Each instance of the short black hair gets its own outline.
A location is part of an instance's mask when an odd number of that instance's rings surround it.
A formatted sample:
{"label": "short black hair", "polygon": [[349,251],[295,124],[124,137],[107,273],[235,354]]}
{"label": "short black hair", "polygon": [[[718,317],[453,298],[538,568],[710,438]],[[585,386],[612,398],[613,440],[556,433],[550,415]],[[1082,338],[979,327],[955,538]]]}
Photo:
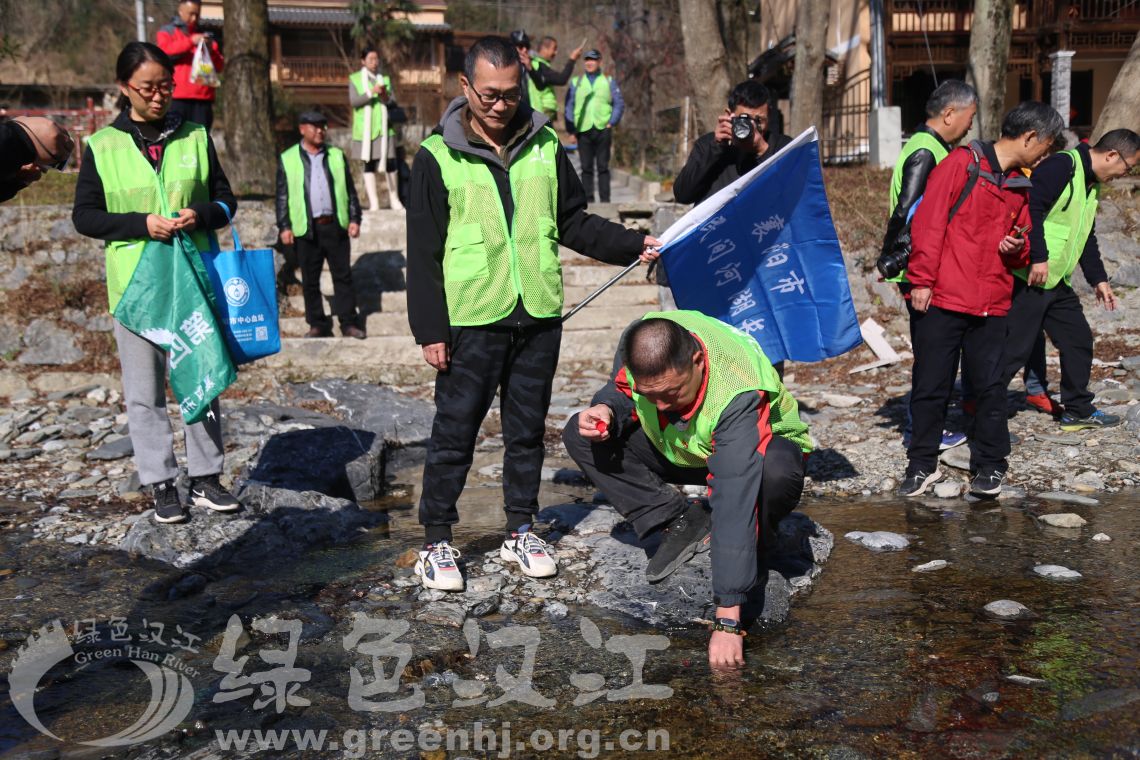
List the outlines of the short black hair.
{"label": "short black hair", "polygon": [[937,116],[948,107],[965,108],[977,102],[978,98],[976,90],[968,84],[960,80],[951,79],[943,82],[933,91],[926,102],[925,111],[928,118],[933,118]]}
{"label": "short black hair", "polygon": [[1131,156],[1140,150],[1140,134],[1126,128],[1120,128],[1105,133],[1092,148],[1099,152],[1115,151],[1124,156]]}
{"label": "short black hair", "polygon": [[365,58],[371,53],[375,53],[379,55],[378,49],[375,46],[369,45],[364,47],[360,54],[360,58],[363,60]]}
{"label": "short black hair", "polygon": [[[141,41],[133,41],[126,44],[120,53],[116,62],[116,81],[125,85],[143,63],[151,62],[158,63],[172,78],[174,74],[174,63],[166,53],[155,44]],[[130,100],[126,95],[120,94],[116,102],[116,107],[120,110],[124,110],[130,106]]]}
{"label": "short black hair", "polygon": [[677,322],[662,318],[649,318],[640,321],[628,329],[621,350],[623,364],[632,372],[635,379],[657,377],[669,370],[684,371],[692,364],[692,357],[699,347],[690,332]]}
{"label": "short black hair", "polygon": [[489,35],[481,38],[474,43],[468,51],[464,63],[464,72],[469,82],[474,82],[474,71],[477,61],[481,59],[485,60],[497,69],[520,64],[520,59],[517,51],[510,41],[500,36]]}
{"label": "short black hair", "polygon": [[771,93],[765,85],[755,80],[746,80],[734,86],[728,98],[728,106],[730,110],[735,108],[739,105],[750,108],[756,108],[770,103]]}
{"label": "short black hair", "polygon": [[538,47],[541,48],[546,46],[549,44],[553,43],[557,44],[557,40],[554,36],[546,35],[539,40]]}
{"label": "short black hair", "polygon": [[1037,132],[1037,140],[1055,142],[1063,137],[1064,123],[1059,113],[1049,105],[1038,101],[1024,101],[1007,113],[1002,122],[1001,138],[1016,138],[1032,131]]}

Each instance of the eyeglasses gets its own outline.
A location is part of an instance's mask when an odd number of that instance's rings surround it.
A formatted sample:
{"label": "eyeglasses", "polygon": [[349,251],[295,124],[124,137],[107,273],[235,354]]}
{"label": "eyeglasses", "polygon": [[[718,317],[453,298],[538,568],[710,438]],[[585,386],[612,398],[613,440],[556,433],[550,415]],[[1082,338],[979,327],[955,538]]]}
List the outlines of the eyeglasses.
{"label": "eyeglasses", "polygon": [[758,130],[762,131],[768,126],[768,118],[764,116],[745,114],[740,114],[740,116],[750,117]]}
{"label": "eyeglasses", "polygon": [[1131,164],[1125,159],[1123,154],[1118,152],[1118,156],[1126,168],[1126,174],[1131,174],[1134,172],[1135,166]]}
{"label": "eyeglasses", "polygon": [[128,87],[136,92],[141,97],[146,100],[152,99],[157,94],[161,94],[164,98],[172,95],[174,88],[174,82],[167,80],[155,86],[146,85],[142,87],[138,87],[128,82],[126,83]]}
{"label": "eyeglasses", "polygon": [[[43,169],[52,169],[63,172],[70,158],[70,151],[59,157],[49,149],[43,143],[29,127],[21,122],[13,120],[13,122],[20,126],[44,152],[51,159],[50,162],[35,162]],[[68,144],[72,143],[68,134]]]}
{"label": "eyeglasses", "polygon": [[520,102],[521,98],[521,90],[504,93],[480,93],[469,81],[467,85],[476,95],[480,103],[487,107],[492,107],[501,100],[508,105],[514,105]]}

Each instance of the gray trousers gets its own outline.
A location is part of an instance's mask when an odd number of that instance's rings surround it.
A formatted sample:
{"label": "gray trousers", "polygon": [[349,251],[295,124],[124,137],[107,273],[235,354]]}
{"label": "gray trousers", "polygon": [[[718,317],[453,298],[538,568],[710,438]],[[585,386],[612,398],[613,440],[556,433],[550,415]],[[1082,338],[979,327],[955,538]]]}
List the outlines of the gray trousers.
{"label": "gray trousers", "polygon": [[[127,412],[135,463],[142,485],[152,485],[176,478],[179,474],[173,446],[173,433],[166,407],[167,354],[161,348],[130,331],[114,319],[114,334],[117,342],[122,374],[123,394]],[[215,399],[205,420],[185,427],[185,444],[187,455],[187,470],[191,479],[221,473],[224,459],[219,402]]]}

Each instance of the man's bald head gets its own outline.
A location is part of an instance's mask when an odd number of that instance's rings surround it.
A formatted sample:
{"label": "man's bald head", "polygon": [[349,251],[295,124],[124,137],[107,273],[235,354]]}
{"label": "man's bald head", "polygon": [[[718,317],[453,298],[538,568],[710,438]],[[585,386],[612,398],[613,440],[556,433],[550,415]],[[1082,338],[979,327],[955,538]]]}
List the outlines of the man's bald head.
{"label": "man's bald head", "polygon": [[623,362],[636,378],[658,377],[670,370],[684,372],[693,366],[693,355],[701,349],[690,333],[681,325],[671,320],[659,318],[651,318],[640,321],[628,330],[623,347]]}

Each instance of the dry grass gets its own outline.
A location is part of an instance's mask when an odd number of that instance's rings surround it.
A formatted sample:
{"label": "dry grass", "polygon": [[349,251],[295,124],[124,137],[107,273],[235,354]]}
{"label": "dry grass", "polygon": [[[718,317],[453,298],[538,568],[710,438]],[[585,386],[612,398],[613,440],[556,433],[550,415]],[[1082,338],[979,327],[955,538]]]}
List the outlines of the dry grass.
{"label": "dry grass", "polygon": [[65,205],[70,206],[74,204],[75,189],[78,177],[78,172],[64,173],[49,171],[41,179],[22,190],[13,198],[1,205],[10,206]]}
{"label": "dry grass", "polygon": [[[866,249],[871,248],[876,255],[881,244],[888,216],[890,170],[878,170],[865,165],[846,167],[825,167],[823,171],[826,189],[834,221],[845,255],[858,255]],[[869,269],[875,261],[872,257],[864,266]]]}

